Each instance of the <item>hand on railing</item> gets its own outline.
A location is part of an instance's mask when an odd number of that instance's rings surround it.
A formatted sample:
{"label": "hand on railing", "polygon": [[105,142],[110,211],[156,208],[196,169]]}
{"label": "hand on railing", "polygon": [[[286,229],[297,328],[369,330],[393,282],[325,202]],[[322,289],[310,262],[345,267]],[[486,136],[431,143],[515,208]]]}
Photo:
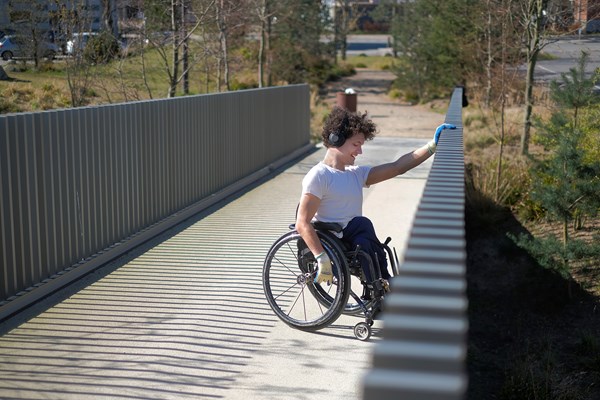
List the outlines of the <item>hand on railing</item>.
{"label": "hand on railing", "polygon": [[441,134],[443,130],[448,129],[456,129],[456,126],[452,124],[445,123],[438,126],[435,132],[434,137],[428,144],[428,150],[430,154],[431,154],[435,153],[438,141]]}

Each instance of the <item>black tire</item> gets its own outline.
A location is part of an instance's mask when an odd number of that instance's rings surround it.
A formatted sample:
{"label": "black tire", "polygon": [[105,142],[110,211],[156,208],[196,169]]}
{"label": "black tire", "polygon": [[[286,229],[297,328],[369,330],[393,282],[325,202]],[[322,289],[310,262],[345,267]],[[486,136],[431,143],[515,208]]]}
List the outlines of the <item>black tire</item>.
{"label": "black tire", "polygon": [[385,245],[384,244],[384,248],[388,256],[388,261],[390,268],[391,266],[392,273],[392,277],[394,276],[398,276],[400,273],[400,267],[398,257],[395,248],[392,250],[389,246]]}
{"label": "black tire", "polygon": [[315,331],[328,326],[340,316],[348,299],[350,287],[349,282],[350,278],[345,258],[340,256],[343,252],[336,243],[325,235],[318,233],[322,244],[332,263],[335,279],[332,285],[314,283],[316,263],[312,254],[308,249],[297,231],[293,231],[284,235],[275,242],[268,253],[263,266],[263,287],[265,295],[270,306],[278,317],[287,324],[295,328],[307,331]]}
{"label": "black tire", "polygon": [[365,322],[360,322],[354,326],[354,333],[356,338],[362,341],[365,341],[369,339],[371,335],[372,331],[371,330],[371,326]]}
{"label": "black tire", "polygon": [[6,51],[2,53],[2,59],[5,61],[11,60],[13,57],[13,53],[10,51]]}

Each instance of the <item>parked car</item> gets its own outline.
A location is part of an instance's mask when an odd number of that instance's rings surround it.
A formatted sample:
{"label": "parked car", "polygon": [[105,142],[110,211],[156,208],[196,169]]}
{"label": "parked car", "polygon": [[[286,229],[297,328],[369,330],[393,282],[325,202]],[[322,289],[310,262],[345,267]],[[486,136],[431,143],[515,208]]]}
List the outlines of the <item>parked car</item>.
{"label": "parked car", "polygon": [[[6,61],[15,58],[33,58],[36,50],[34,41],[19,35],[5,35],[0,41],[0,57]],[[40,53],[44,58],[52,59],[60,52],[60,48],[55,44],[45,40],[43,40],[38,43]]]}
{"label": "parked car", "polygon": [[12,29],[7,28],[5,29],[0,30],[0,39],[2,39],[7,35],[14,35],[16,32]]}
{"label": "parked car", "polygon": [[79,33],[73,33],[72,37],[66,42],[66,55],[73,55],[77,53],[82,53],[88,42],[91,37],[98,35],[98,33],[94,32],[83,32]]}
{"label": "parked car", "polygon": [[121,40],[116,39],[113,35],[108,32],[83,32],[81,33],[74,33],[71,38],[67,41],[65,54],[69,56],[80,57],[84,57],[88,62],[95,63],[105,63],[120,55],[127,55],[126,50],[125,43]]}

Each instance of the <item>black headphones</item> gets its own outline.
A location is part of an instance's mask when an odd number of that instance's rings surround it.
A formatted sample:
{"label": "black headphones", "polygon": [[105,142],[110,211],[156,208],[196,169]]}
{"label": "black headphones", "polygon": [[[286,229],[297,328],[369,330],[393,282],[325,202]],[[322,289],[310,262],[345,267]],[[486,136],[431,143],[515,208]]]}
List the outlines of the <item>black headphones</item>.
{"label": "black headphones", "polygon": [[328,140],[332,147],[339,147],[343,146],[346,140],[345,134],[349,123],[348,115],[346,114],[339,129],[329,134]]}

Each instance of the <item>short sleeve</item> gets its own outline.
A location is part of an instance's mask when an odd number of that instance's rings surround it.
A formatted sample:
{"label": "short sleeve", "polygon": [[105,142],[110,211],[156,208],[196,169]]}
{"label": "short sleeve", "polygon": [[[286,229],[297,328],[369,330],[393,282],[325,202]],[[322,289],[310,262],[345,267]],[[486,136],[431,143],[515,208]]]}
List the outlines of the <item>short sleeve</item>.
{"label": "short sleeve", "polygon": [[355,173],[357,176],[360,182],[362,187],[367,188],[370,186],[366,184],[371,168],[371,166],[358,166],[353,168],[355,168]]}
{"label": "short sleeve", "polygon": [[323,175],[318,172],[321,171],[317,168],[312,168],[306,175],[303,179],[302,184],[302,194],[308,193],[313,195],[320,199],[324,198],[323,197],[324,191],[325,186],[323,181],[324,179]]}

